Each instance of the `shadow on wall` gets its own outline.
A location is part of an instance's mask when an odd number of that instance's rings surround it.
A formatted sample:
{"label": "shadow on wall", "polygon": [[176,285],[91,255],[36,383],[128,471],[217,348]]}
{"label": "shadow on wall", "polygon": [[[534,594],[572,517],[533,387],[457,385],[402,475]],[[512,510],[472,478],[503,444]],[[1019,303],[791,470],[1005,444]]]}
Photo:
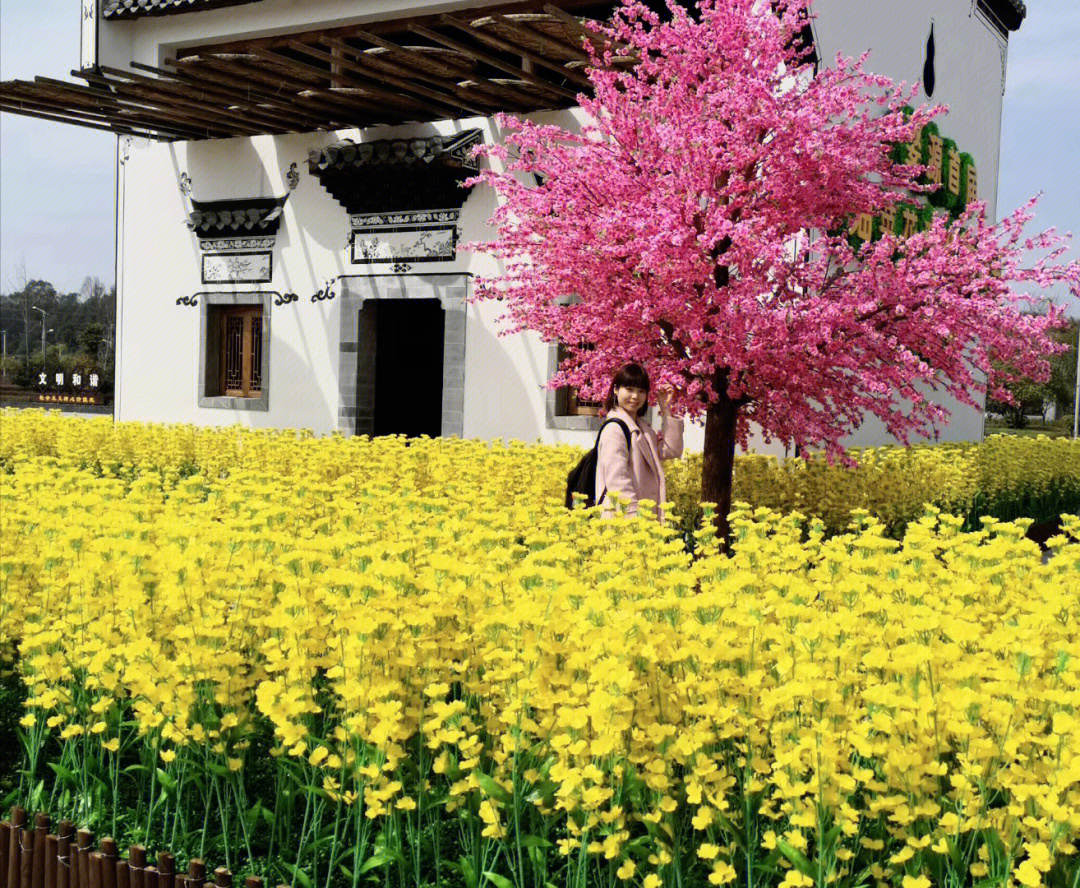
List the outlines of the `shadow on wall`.
{"label": "shadow on wall", "polygon": [[260,197],[280,197],[281,193],[274,193],[274,185],[280,178],[279,171],[267,171],[263,160],[250,139],[230,139],[187,143],[186,159],[176,158],[180,172],[186,172],[190,177],[192,185],[191,197],[200,201],[211,201]]}
{"label": "shadow on wall", "polygon": [[465,417],[463,436],[467,438],[518,440],[533,442],[544,434],[542,391],[538,397],[522,379],[521,368],[514,363],[507,348],[510,337],[499,337],[484,321],[477,305],[470,305],[467,327],[467,339],[464,407]]}

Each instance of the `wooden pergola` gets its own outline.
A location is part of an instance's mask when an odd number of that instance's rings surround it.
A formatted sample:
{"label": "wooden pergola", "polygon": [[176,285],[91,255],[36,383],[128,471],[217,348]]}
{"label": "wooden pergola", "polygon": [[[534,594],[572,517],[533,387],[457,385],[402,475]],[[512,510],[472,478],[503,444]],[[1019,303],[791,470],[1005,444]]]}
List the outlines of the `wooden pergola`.
{"label": "wooden pergola", "polygon": [[498,111],[525,112],[574,106],[580,93],[588,90],[586,40],[602,49],[602,40],[585,26],[589,19],[606,19],[614,6],[589,0],[537,1],[289,34],[178,49],[160,68],[132,61],[128,70],[107,67],[71,72],[78,82],[41,77],[0,83],[0,111],[161,140],[192,140],[313,131],[490,115]]}

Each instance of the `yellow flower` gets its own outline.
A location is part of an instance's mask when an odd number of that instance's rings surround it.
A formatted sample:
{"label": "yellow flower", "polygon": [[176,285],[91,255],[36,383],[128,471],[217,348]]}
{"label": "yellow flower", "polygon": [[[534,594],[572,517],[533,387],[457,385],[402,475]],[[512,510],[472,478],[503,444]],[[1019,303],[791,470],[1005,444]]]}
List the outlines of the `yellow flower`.
{"label": "yellow flower", "polygon": [[160,758],[164,763],[168,764],[175,760],[176,754],[175,750],[171,749],[165,749],[160,752]]}
{"label": "yellow flower", "polygon": [[636,870],[636,866],[633,860],[628,859],[617,869],[616,874],[619,879],[625,881],[632,878]]}
{"label": "yellow flower", "polygon": [[699,846],[697,853],[698,857],[707,860],[711,860],[715,858],[719,852],[718,846],[706,843]]}
{"label": "yellow flower", "polygon": [[1042,874],[1040,870],[1031,859],[1025,859],[1019,866],[1016,871],[1016,876],[1019,882],[1029,888],[1035,888],[1042,884]]}
{"label": "yellow flower", "polygon": [[662,888],[663,884],[662,879],[655,873],[650,873],[643,879],[642,888]]}
{"label": "yellow flower", "polygon": [[931,888],[932,884],[929,878],[921,875],[916,877],[905,875],[902,881],[902,888]]}
{"label": "yellow flower", "polygon": [[230,771],[236,772],[240,770],[243,764],[242,759],[230,757],[227,760],[227,765]]}
{"label": "yellow flower", "polygon": [[32,713],[28,713],[19,720],[20,725],[26,728],[33,728],[37,722],[36,716]]}
{"label": "yellow flower", "polygon": [[728,863],[723,861],[718,861],[712,865],[713,867],[708,878],[709,883],[715,885],[723,885],[733,881],[737,878],[737,873],[733,867]]}
{"label": "yellow flower", "polygon": [[110,752],[117,752],[120,745],[119,739],[114,737],[106,741],[103,741],[101,745],[106,750]]}

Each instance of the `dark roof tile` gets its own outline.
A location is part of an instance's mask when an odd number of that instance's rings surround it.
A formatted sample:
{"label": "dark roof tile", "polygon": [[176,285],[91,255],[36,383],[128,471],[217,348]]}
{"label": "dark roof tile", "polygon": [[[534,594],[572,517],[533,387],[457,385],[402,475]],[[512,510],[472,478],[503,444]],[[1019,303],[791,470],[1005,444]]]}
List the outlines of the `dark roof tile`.
{"label": "dark roof tile", "polygon": [[108,19],[118,19],[131,18],[149,15],[159,15],[211,9],[254,2],[259,2],[259,0],[102,0],[102,16]]}

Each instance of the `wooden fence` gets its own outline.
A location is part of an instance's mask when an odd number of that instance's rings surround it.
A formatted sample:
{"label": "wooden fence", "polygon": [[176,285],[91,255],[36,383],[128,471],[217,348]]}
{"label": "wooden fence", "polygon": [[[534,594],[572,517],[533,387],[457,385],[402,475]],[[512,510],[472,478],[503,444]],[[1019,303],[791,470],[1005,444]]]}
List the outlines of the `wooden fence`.
{"label": "wooden fence", "polygon": [[[98,849],[93,848],[93,834],[87,829],[76,830],[70,821],[60,821],[55,834],[49,832],[50,817],[36,813],[31,827],[26,810],[12,807],[10,821],[0,821],[0,888],[233,888],[233,876],[224,866],[214,869],[208,881],[206,863],[193,858],[186,873],[175,873],[175,855],[165,851],[157,853],[155,865],[148,865],[148,851],[137,844],[130,847],[127,859],[121,859],[117,843],[110,837],[101,838]],[[262,888],[263,879],[249,876],[244,883],[245,888]]]}

